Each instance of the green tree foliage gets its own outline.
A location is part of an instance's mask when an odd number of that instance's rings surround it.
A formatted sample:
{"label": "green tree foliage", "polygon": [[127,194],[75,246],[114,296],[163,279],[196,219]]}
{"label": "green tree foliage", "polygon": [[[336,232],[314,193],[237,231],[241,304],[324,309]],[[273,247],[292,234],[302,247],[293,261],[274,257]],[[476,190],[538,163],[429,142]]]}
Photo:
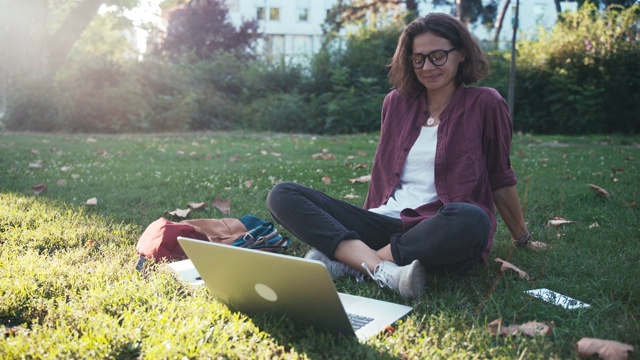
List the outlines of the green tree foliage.
{"label": "green tree foliage", "polygon": [[57,0],[28,0],[22,1],[0,0],[0,40],[0,106],[4,105],[6,122],[10,128],[23,128],[27,126],[34,130],[45,130],[56,126],[56,121],[60,121],[55,97],[58,91],[54,81],[63,65],[69,65],[69,55],[78,41],[97,15],[101,5],[111,5],[122,8],[130,8],[137,4],[137,0],[73,0],[69,1]]}
{"label": "green tree foliage", "polygon": [[595,4],[599,9],[603,9],[608,7],[612,5],[617,5],[622,6],[627,8],[639,3],[638,0],[577,0],[578,4],[581,6],[587,3]]}
{"label": "green tree foliage", "polygon": [[561,19],[551,31],[541,29],[538,40],[518,43],[519,67],[515,110],[516,126],[522,129],[542,133],[561,133],[576,134],[587,133],[640,132],[640,60],[640,33],[637,25],[640,20],[640,5],[635,5],[627,9],[620,7],[610,7],[607,11],[599,12],[594,4],[585,4],[578,12],[563,14]]}
{"label": "green tree foliage", "polygon": [[345,38],[336,38],[326,44],[311,61],[309,71],[305,73],[308,80],[306,85],[302,88],[305,92],[309,125],[307,130],[316,133],[348,133],[376,131],[379,127],[381,103],[389,88],[386,65],[391,61],[401,29],[398,25],[389,24],[381,28],[363,24]]}
{"label": "green tree foliage", "polygon": [[258,31],[258,24],[256,20],[244,21],[237,30],[228,17],[228,10],[223,0],[193,0],[173,8],[169,13],[169,22],[166,37],[159,51],[175,60],[178,59],[191,58],[196,61],[213,58],[217,52],[233,52],[243,59],[249,58],[252,53],[254,42],[260,35]]}
{"label": "green tree foliage", "polygon": [[[215,51],[207,58],[170,58],[160,55],[139,61],[121,35],[129,26],[116,10],[98,15],[82,34],[49,84],[44,86],[36,66],[42,57],[37,47],[18,42],[1,44],[21,51],[0,53],[0,75],[6,100],[4,119],[10,129],[21,130],[95,132],[163,131],[237,129],[335,134],[378,131],[382,99],[391,90],[385,75],[401,31],[401,22],[387,21],[360,23],[344,38],[328,36],[324,48],[306,64],[240,59],[237,51]],[[514,125],[517,130],[540,133],[589,133],[638,132],[640,107],[639,30],[640,4],[626,8],[611,6],[606,12],[589,3],[576,14],[563,14],[555,28],[541,31],[537,40],[522,41],[517,45],[519,50]],[[494,87],[506,96],[510,57],[507,52],[490,51],[491,75],[478,85]],[[56,32],[74,7],[45,11],[46,27],[33,29],[51,34]],[[181,54],[194,54],[188,50]]]}
{"label": "green tree foliage", "polygon": [[65,61],[68,54],[92,21],[97,16],[99,7],[104,4],[130,8],[137,4],[137,0],[73,0],[69,1],[57,0],[28,0],[22,1],[0,0],[0,21],[3,25],[0,29],[0,65],[3,69],[3,75],[14,79],[24,79],[26,74],[31,79],[52,79]]}
{"label": "green tree foliage", "polygon": [[419,16],[419,4],[429,2],[433,5],[449,7],[451,14],[457,17],[467,24],[474,23],[480,21],[484,24],[493,24],[497,15],[498,0],[423,0],[338,0],[331,9],[324,25],[325,32],[336,32],[348,25],[367,22],[371,25],[375,25],[376,20],[380,18],[387,21],[390,17],[396,23],[402,22],[407,24]]}

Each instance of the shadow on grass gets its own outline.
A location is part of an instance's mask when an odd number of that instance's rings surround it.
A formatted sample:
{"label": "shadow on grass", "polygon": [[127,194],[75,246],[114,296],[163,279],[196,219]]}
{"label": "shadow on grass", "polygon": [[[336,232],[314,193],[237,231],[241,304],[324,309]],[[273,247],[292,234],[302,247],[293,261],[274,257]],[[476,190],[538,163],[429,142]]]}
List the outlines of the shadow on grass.
{"label": "shadow on grass", "polygon": [[[271,314],[257,314],[250,317],[256,326],[266,333],[278,343],[286,347],[287,350],[294,349],[297,353],[305,354],[310,358],[321,358],[325,359],[336,358],[344,358],[344,354],[349,354],[349,356],[360,359],[368,358],[385,359],[399,359],[399,356],[395,356],[373,346],[372,344],[359,342],[357,338],[348,336],[335,334],[315,328],[301,321],[297,321],[284,317]],[[377,336],[384,336],[382,333]]]}

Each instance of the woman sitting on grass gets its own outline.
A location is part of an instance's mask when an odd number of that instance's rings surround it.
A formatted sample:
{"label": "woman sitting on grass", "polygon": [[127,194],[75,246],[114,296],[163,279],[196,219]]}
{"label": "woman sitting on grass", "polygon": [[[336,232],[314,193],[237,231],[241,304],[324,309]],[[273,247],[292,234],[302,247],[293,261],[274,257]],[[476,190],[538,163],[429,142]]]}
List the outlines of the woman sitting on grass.
{"label": "woman sitting on grass", "polygon": [[374,159],[369,190],[363,209],[304,186],[288,182],[277,184],[269,193],[267,204],[274,219],[296,237],[314,248],[304,257],[324,262],[332,276],[352,276],[363,280],[366,273],[381,286],[397,290],[403,297],[416,298],[422,294],[426,285],[426,272],[466,274],[476,266],[484,263],[491,248],[496,227],[494,208],[495,203],[516,244],[523,245],[530,239],[515,186],[517,181],[509,156],[511,147],[512,125],[507,104],[495,89],[468,87],[488,74],[488,59],[464,24],[447,14],[430,14],[412,22],[403,31],[390,65],[389,80],[394,89],[386,97],[382,105],[382,119],[380,139]]}

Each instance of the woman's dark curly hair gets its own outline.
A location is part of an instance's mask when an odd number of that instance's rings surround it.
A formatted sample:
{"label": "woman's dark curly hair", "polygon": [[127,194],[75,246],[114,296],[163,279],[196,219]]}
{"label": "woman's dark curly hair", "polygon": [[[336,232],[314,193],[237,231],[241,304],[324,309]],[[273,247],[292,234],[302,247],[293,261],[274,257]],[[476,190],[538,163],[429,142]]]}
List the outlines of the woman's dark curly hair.
{"label": "woman's dark curly hair", "polygon": [[455,48],[465,54],[465,61],[459,64],[456,80],[457,85],[470,85],[484,78],[489,72],[488,60],[486,54],[464,24],[452,16],[441,13],[431,13],[412,22],[406,27],[399,38],[397,47],[394,55],[388,66],[390,70],[388,77],[390,84],[399,91],[406,94],[413,94],[424,90],[424,86],[419,82],[409,59],[411,53],[414,37],[424,33],[432,33],[450,41]]}

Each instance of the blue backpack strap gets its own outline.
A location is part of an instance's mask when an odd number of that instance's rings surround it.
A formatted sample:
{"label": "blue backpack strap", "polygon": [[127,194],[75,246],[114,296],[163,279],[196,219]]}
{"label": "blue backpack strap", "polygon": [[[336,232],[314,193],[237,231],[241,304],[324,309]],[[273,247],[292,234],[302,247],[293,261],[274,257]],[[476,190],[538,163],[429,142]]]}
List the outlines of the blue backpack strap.
{"label": "blue backpack strap", "polygon": [[249,231],[249,232],[235,240],[232,245],[242,247],[254,249],[272,249],[288,247],[290,243],[290,239],[281,235],[272,223],[251,215],[246,215],[239,219]]}
{"label": "blue backpack strap", "polygon": [[238,219],[244,224],[244,225],[247,230],[250,231],[265,223],[266,223],[266,221],[262,219],[252,215],[246,215]]}

